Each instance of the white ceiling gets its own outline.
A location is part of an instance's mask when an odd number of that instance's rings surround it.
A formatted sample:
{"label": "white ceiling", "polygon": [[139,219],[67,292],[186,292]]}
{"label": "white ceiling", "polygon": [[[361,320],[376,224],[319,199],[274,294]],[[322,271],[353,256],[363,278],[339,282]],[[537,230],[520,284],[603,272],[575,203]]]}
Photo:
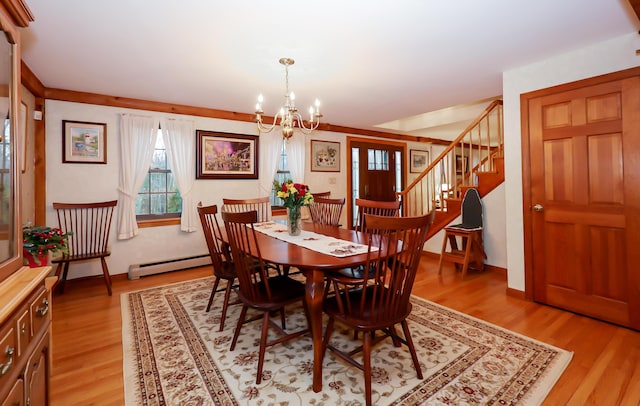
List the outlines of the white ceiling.
{"label": "white ceiling", "polygon": [[[36,20],[22,32],[22,58],[46,87],[242,112],[253,113],[258,93],[263,93],[265,114],[274,115],[284,101],[284,69],[277,59],[289,56],[297,61],[289,70],[290,89],[296,92],[297,104],[304,113],[316,97],[322,101],[323,123],[367,129],[385,129],[420,135],[425,127],[446,126],[451,120],[451,106],[464,105],[466,112],[476,102],[502,95],[502,72],[594,43],[639,30],[640,24],[627,0],[332,0],[318,1],[282,0],[260,1],[236,0],[129,0],[86,1],[76,0],[27,0]],[[412,117],[440,110],[436,115]]]}

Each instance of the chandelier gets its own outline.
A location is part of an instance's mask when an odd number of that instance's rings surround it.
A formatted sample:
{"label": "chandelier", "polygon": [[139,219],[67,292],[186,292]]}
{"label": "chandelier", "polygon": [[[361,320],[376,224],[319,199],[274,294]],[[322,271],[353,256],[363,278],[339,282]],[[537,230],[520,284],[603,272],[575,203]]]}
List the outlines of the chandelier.
{"label": "chandelier", "polygon": [[288,140],[293,134],[296,126],[305,134],[309,134],[314,130],[318,128],[322,115],[319,109],[320,102],[317,98],[315,101],[315,109],[313,106],[309,108],[309,119],[306,123],[302,116],[298,111],[295,105],[295,96],[294,92],[289,90],[288,67],[294,64],[294,60],[290,58],[280,58],[279,63],[285,66],[285,78],[286,82],[285,95],[285,101],[284,105],[274,117],[272,124],[265,124],[262,117],[264,113],[262,107],[263,97],[261,93],[258,97],[258,101],[256,105],[256,119],[259,133],[263,132],[266,133],[271,132],[279,124],[282,128],[282,132],[283,138]]}

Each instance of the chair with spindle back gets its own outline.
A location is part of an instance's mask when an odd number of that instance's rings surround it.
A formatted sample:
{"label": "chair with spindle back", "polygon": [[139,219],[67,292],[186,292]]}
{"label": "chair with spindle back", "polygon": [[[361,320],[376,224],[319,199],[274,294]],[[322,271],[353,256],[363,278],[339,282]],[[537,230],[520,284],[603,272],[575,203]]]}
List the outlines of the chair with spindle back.
{"label": "chair with spindle back", "polygon": [[223,198],[223,205],[220,212],[238,212],[257,211],[257,222],[264,222],[272,220],[272,209],[270,199],[267,195],[264,197],[241,199],[235,199]]}
{"label": "chair with spindle back", "polygon": [[357,198],[355,202],[358,209],[357,222],[354,228],[358,231],[366,233],[367,229],[365,214],[369,214],[388,217],[398,217],[400,213],[400,208],[401,202],[397,200],[395,201],[379,201]]}
{"label": "chair with spindle back", "polygon": [[319,198],[330,198],[331,192],[329,191],[325,192],[323,192],[311,193],[314,199]]}
{"label": "chair with spindle back", "polygon": [[54,202],[53,207],[57,213],[59,227],[63,233],[70,233],[68,240],[68,246],[69,252],[57,258],[53,258],[52,263],[57,263],[56,274],[59,278],[59,290],[63,292],[70,264],[72,262],[100,259],[106,287],[109,295],[112,296],[111,281],[108,267],[105,258],[110,255],[109,238],[113,215],[117,204],[117,200],[110,201],[89,203],[66,203]]}
{"label": "chair with spindle back", "polygon": [[314,195],[314,201],[309,207],[311,218],[314,223],[325,225],[338,226],[340,225],[341,214],[345,203],[345,198],[335,199],[315,197]]}

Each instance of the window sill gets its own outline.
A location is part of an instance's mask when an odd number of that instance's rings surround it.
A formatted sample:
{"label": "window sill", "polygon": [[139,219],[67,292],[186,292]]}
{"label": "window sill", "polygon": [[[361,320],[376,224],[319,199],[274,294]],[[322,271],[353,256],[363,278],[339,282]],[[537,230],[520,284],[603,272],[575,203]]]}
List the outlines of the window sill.
{"label": "window sill", "polygon": [[138,228],[144,228],[175,225],[180,225],[180,218],[166,218],[165,219],[149,220],[145,220],[137,221]]}

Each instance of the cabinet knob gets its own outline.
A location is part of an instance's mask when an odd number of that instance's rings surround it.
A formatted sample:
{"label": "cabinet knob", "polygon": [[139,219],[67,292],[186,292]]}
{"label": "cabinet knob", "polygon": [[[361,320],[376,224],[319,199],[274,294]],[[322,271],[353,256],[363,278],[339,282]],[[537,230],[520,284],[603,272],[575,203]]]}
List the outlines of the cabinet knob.
{"label": "cabinet knob", "polygon": [[15,352],[15,348],[8,346],[5,352],[7,360],[4,364],[0,364],[0,376],[3,376],[8,373],[11,368],[13,364],[13,356]]}
{"label": "cabinet knob", "polygon": [[49,303],[47,299],[45,299],[42,301],[42,305],[44,306],[39,306],[36,308],[36,312],[40,317],[44,317],[48,312],[49,308]]}

